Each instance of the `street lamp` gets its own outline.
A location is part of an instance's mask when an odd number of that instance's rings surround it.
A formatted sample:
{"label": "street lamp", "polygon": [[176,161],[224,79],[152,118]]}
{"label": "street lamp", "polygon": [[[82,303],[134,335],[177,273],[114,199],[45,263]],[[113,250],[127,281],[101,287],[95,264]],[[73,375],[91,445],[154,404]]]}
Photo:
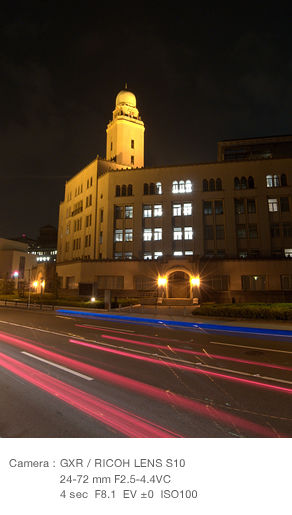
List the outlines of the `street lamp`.
{"label": "street lamp", "polygon": [[190,283],[192,288],[193,296],[193,303],[198,303],[199,301],[199,293],[200,281],[200,277],[198,276],[192,276],[190,279]]}
{"label": "street lamp", "polygon": [[19,273],[20,272],[16,271],[13,273],[13,276],[16,280],[17,278],[16,286],[17,284],[16,289],[18,292],[18,281]]}

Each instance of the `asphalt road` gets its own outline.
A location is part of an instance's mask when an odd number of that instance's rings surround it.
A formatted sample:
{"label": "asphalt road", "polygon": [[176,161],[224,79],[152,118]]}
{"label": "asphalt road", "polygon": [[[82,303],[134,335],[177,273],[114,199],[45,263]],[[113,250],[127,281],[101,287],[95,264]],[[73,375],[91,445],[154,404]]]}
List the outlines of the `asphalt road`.
{"label": "asphalt road", "polygon": [[178,325],[174,318],[165,316],[159,321],[137,315],[93,317],[64,311],[47,312],[0,307],[0,438],[135,438],[203,438],[292,437],[292,333],[281,324],[275,332],[273,325],[257,328],[247,324],[226,323],[217,326],[210,320],[200,324],[186,317]]}

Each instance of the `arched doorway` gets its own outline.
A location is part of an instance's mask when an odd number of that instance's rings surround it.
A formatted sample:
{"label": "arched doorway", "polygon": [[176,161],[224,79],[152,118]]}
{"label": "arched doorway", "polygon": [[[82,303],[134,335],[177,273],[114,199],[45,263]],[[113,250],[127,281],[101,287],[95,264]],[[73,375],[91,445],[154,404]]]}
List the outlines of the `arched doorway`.
{"label": "arched doorway", "polygon": [[188,274],[182,271],[176,271],[171,273],[168,277],[168,298],[190,298],[190,279]]}

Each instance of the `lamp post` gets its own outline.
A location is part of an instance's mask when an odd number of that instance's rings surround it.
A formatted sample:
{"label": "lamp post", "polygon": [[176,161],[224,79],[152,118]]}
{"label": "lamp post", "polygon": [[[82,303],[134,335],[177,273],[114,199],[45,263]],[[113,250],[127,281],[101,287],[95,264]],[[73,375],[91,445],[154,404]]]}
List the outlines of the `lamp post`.
{"label": "lamp post", "polygon": [[19,285],[18,281],[19,273],[20,272],[16,271],[13,273],[13,277],[17,280],[16,284],[17,285],[16,287],[17,292],[18,290],[18,283]]}
{"label": "lamp post", "polygon": [[159,276],[157,282],[158,280],[158,287],[162,290],[162,294],[160,298],[162,303],[163,298],[166,293],[167,279],[167,277],[166,276],[160,277],[162,276]]}

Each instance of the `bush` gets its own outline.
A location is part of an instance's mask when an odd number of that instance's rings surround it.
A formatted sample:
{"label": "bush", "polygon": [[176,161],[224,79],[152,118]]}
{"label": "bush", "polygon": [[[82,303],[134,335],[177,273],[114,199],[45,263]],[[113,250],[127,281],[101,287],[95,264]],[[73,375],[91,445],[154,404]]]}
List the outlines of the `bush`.
{"label": "bush", "polygon": [[232,304],[222,305],[204,305],[194,310],[192,314],[196,316],[210,316],[236,318],[256,319],[273,320],[292,320],[292,304],[268,304],[260,303],[258,304],[248,304],[236,305]]}

